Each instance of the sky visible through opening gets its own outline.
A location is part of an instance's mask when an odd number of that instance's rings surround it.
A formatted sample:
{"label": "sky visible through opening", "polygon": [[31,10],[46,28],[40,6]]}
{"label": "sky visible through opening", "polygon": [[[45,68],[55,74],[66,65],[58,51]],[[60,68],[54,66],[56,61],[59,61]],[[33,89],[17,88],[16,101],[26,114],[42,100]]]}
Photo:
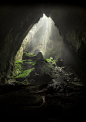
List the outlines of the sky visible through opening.
{"label": "sky visible through opening", "polygon": [[59,31],[55,25],[53,20],[49,17],[47,17],[44,13],[42,18],[40,18],[40,19],[31,29],[26,36],[23,41],[24,46],[24,50],[25,48],[29,53],[33,54],[37,54],[38,52],[42,52],[43,55],[46,55],[47,51],[48,53],[50,49],[54,49],[54,50],[58,48],[59,48],[60,52],[61,52],[62,49],[60,49],[63,44],[63,39],[61,35],[60,36]]}

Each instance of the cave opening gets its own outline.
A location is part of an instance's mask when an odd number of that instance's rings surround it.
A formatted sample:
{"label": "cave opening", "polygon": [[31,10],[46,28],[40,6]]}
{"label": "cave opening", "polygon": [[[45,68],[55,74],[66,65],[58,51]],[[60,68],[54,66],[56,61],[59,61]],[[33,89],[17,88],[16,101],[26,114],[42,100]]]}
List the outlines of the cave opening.
{"label": "cave opening", "polygon": [[[57,67],[64,67],[66,63],[68,63],[73,62],[73,58],[70,52],[66,47],[65,49],[65,45],[63,41],[63,37],[61,36],[58,28],[56,27],[54,22],[51,17],[47,17],[43,12],[43,16],[39,19],[38,23],[35,23],[31,29],[29,31],[23,40],[21,45],[15,57],[14,61],[14,65],[12,74],[10,78],[12,78],[12,79],[7,81],[7,83],[14,84],[15,82],[19,84],[23,84],[28,85],[28,84],[33,85],[41,84],[45,84],[51,81],[55,78],[56,79],[57,77],[57,80],[63,81],[59,74],[55,72],[53,71],[57,69]],[[68,58],[69,56],[69,60]],[[56,73],[56,75],[54,74]]]}
{"label": "cave opening", "polygon": [[[60,35],[59,30],[55,25],[54,21],[49,17],[47,17],[43,12],[43,16],[39,19],[38,23],[34,24],[32,28],[29,31],[25,37],[22,43],[20,48],[17,53],[15,57],[15,64],[12,78],[15,78],[16,80],[23,81],[28,84],[29,83],[34,85],[37,84],[44,84],[48,82],[52,79],[50,73],[52,74],[50,70],[52,70],[52,63],[55,67],[56,65],[63,66],[63,61],[64,55],[63,57],[64,48],[63,37]],[[34,72],[32,76],[31,75],[31,72]],[[30,76],[32,77],[26,78],[29,76]],[[40,76],[37,76],[38,75]]]}
{"label": "cave opening", "polygon": [[63,37],[59,34],[59,30],[55,25],[54,21],[49,17],[47,17],[43,12],[43,15],[38,22],[39,23],[34,24],[33,26],[28,33],[24,39],[22,43],[20,48],[15,57],[15,60],[22,60],[22,56],[25,51],[31,54],[38,54],[36,53],[41,52],[43,54],[44,58],[48,58],[53,57],[53,59],[62,58],[62,53],[64,48]]}
{"label": "cave opening", "polygon": [[[75,19],[73,15],[67,10],[67,14],[64,14],[65,9],[60,10],[51,12],[53,20],[49,17],[48,17],[44,13],[42,18],[39,19],[38,23],[34,24],[34,25],[28,33],[23,40],[22,35],[25,32],[24,23],[25,22],[27,27],[28,22],[30,23],[28,27],[29,27],[31,23],[33,18],[36,19],[37,14],[41,15],[39,13],[40,9],[35,13],[32,9],[29,13],[28,17],[30,20],[27,19],[24,14],[19,12],[19,17],[22,15],[21,19],[24,15],[24,19],[20,25],[20,21],[17,27],[20,27],[17,29],[15,29],[17,21],[13,20],[15,24],[13,28],[11,28],[7,37],[5,41],[4,48],[0,54],[0,61],[2,68],[1,72],[3,76],[0,76],[0,116],[7,116],[9,120],[9,115],[16,119],[20,119],[24,118],[24,120],[28,118],[33,121],[48,121],[46,122],[56,121],[69,122],[69,118],[71,118],[71,121],[83,119],[85,118],[84,114],[86,99],[86,86],[83,81],[75,72],[71,64],[75,63],[75,64],[74,67],[78,64],[77,57],[76,63],[74,57],[74,53],[78,51],[79,47],[82,50],[83,44],[81,48],[80,47],[79,39],[74,26],[74,30],[70,31],[64,33],[64,29],[69,29],[66,27],[70,27],[72,20],[70,17],[71,15]],[[70,44],[65,46],[64,42],[68,41]],[[63,32],[63,38],[60,34],[59,31]],[[69,20],[70,24],[65,24],[66,21]],[[60,30],[54,24],[59,25]],[[82,71],[79,67],[81,65],[78,65],[78,69]],[[72,54],[73,48],[75,52]],[[64,36],[67,39],[64,41]],[[17,52],[16,57],[14,54]],[[68,13],[68,19],[66,18]],[[14,55],[16,59],[14,61]],[[85,76],[84,78],[85,82],[86,80]],[[13,16],[16,18],[14,13]],[[13,67],[13,73],[12,70],[12,65]],[[10,71],[11,73],[13,75],[10,75]],[[32,15],[35,15],[34,18]],[[26,18],[27,21],[24,21]],[[56,16],[58,12],[58,16]],[[31,18],[29,15],[31,14]],[[77,22],[76,25],[78,27]],[[75,15],[75,9],[74,12]],[[25,12],[26,13],[27,9]],[[11,61],[10,59],[11,56]]]}

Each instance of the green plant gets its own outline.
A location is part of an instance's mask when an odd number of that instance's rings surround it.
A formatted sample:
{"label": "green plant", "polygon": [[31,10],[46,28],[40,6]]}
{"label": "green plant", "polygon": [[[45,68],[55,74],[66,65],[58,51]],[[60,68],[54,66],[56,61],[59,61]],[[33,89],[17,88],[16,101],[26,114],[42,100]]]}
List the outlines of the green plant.
{"label": "green plant", "polygon": [[16,77],[16,78],[20,78],[20,77],[24,78],[27,77],[34,68],[30,68],[32,69],[25,70],[22,72],[23,73],[17,76]]}
{"label": "green plant", "polygon": [[29,84],[27,78],[22,82],[22,84],[27,85]]}
{"label": "green plant", "polygon": [[23,59],[22,61],[15,61],[15,64],[23,63]]}
{"label": "green plant", "polygon": [[15,65],[15,69],[13,73],[13,76],[18,75],[18,74],[22,73],[22,67],[19,61],[16,61]]}
{"label": "green plant", "polygon": [[55,63],[58,62],[58,57],[55,61]]}
{"label": "green plant", "polygon": [[46,59],[47,62],[51,62],[51,63],[55,61],[54,59],[53,61],[53,57],[48,58],[50,59]]}
{"label": "green plant", "polygon": [[51,61],[49,60],[51,59],[46,59],[47,62]]}
{"label": "green plant", "polygon": [[56,63],[56,60],[53,60],[54,63]]}
{"label": "green plant", "polygon": [[23,52],[23,55],[31,57],[37,56],[35,54],[31,54],[26,52]]}

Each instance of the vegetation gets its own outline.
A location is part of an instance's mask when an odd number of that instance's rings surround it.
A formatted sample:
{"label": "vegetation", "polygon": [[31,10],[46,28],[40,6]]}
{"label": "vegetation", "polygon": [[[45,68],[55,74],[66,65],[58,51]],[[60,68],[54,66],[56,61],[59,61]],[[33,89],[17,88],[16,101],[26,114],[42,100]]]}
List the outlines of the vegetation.
{"label": "vegetation", "polygon": [[15,61],[15,64],[24,63],[22,62],[26,60],[24,60],[20,61]]}
{"label": "vegetation", "polygon": [[35,68],[30,68],[32,69],[25,70],[22,72],[23,73],[15,77],[18,78],[27,78],[25,77],[29,76],[30,72]]}
{"label": "vegetation", "polygon": [[22,54],[25,56],[33,57],[37,55],[33,54],[32,54],[25,52]]}
{"label": "vegetation", "polygon": [[[30,69],[32,69],[36,63],[36,61],[33,61],[30,59],[26,60],[18,61],[15,61],[15,68],[13,74],[12,78],[13,77],[18,77],[25,76],[24,74],[26,73],[26,75],[30,72]],[[26,71],[25,65],[29,66],[29,69],[27,70]]]}
{"label": "vegetation", "polygon": [[54,61],[52,57],[48,58],[50,59],[46,59],[47,62],[52,63],[52,62],[56,63],[58,60],[58,58],[55,60]]}
{"label": "vegetation", "polygon": [[[16,83],[28,84],[28,77],[29,77],[31,72],[35,69],[35,67],[36,65],[39,71],[40,71],[39,74],[36,74],[38,72],[36,72],[35,71],[35,75],[32,76],[33,78],[34,81],[35,76],[40,75],[37,77],[41,77],[45,74],[51,75],[52,63],[57,61],[57,59],[55,60],[54,61],[52,57],[51,57],[48,59],[41,58],[43,59],[39,58],[34,60],[34,58],[30,58],[29,60],[29,56],[30,57],[34,57],[35,55],[30,54],[26,52],[23,53],[27,56],[28,56],[28,59],[26,56],[25,60],[19,61],[15,61],[15,68],[12,78],[17,80]],[[22,80],[18,81],[18,79],[20,79],[23,78],[23,82]],[[31,78],[29,81],[30,83]]]}

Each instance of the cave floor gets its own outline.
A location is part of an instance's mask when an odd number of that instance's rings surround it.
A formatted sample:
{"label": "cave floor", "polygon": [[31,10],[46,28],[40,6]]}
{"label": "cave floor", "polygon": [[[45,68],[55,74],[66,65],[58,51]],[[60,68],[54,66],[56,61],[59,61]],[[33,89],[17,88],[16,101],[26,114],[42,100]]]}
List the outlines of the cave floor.
{"label": "cave floor", "polygon": [[[0,86],[0,118],[11,120],[11,118],[14,120],[27,120],[28,118],[28,121],[38,121],[43,122],[41,121],[52,122],[58,122],[81,121],[85,121],[85,114],[86,106],[85,108],[86,98],[86,87],[69,67],[57,67],[58,71],[58,72],[62,77],[58,79],[54,77],[53,81],[48,84],[36,85],[8,85]],[[57,82],[56,83],[56,79],[59,81]],[[58,75],[56,73],[53,75]]]}

